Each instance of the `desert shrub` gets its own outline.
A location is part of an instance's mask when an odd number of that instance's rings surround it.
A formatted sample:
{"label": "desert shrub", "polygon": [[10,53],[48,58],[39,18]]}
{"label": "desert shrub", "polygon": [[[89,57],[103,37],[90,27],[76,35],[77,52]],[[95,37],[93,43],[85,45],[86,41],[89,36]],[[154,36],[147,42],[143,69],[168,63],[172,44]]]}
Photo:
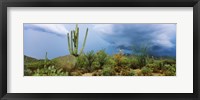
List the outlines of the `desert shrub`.
{"label": "desert shrub", "polygon": [[129,66],[130,66],[130,61],[127,57],[123,56],[121,60],[121,65],[122,67]]}
{"label": "desert shrub", "polygon": [[117,53],[119,54],[115,54],[113,58],[116,63],[117,66],[130,66],[128,65],[130,61],[127,57],[126,57],[121,54],[123,53]]}
{"label": "desert shrub", "polygon": [[126,69],[123,69],[123,67],[120,71],[119,75],[122,76],[130,76],[130,71]]}
{"label": "desert shrub", "polygon": [[61,69],[57,69],[53,66],[48,66],[50,67],[46,67],[41,69],[37,69],[33,71],[33,76],[68,76],[68,72],[65,72]]}
{"label": "desert shrub", "polygon": [[136,69],[139,68],[138,63],[138,61],[136,57],[131,57],[129,63],[130,63],[129,67],[130,65],[130,68]]}
{"label": "desert shrub", "polygon": [[159,68],[161,71],[164,67],[164,64],[162,60],[155,60],[154,63],[156,66],[159,66]]}
{"label": "desert shrub", "polygon": [[130,70],[129,72],[129,76],[135,76],[136,75],[134,70]]}
{"label": "desert shrub", "polygon": [[83,54],[84,55],[79,55],[77,58],[77,60],[75,66],[78,68],[82,68],[83,69],[88,67],[87,57]]}
{"label": "desert shrub", "polygon": [[137,53],[136,54],[136,58],[137,58],[138,65],[141,69],[143,67],[147,64],[148,56],[148,47],[146,46],[142,46],[144,47],[133,47],[133,54]]}
{"label": "desert shrub", "polygon": [[141,69],[136,69],[135,71],[134,69],[135,75],[136,76],[143,76],[142,73]]}
{"label": "desert shrub", "polygon": [[92,63],[92,70],[96,70],[101,68],[101,66],[99,62],[95,61]]}
{"label": "desert shrub", "polygon": [[108,57],[108,59],[105,65],[116,66],[117,64],[113,58],[112,57]]}
{"label": "desert shrub", "polygon": [[53,66],[55,66],[55,62],[51,60],[48,60],[47,58],[44,60],[40,60],[27,62],[27,60],[24,65],[24,75],[27,76],[34,76],[32,75],[37,76],[51,76],[62,75],[66,75],[65,72],[62,71],[62,69],[58,69]]}
{"label": "desert shrub", "polygon": [[149,64],[153,64],[155,61],[153,56],[149,57],[147,55],[147,63]]}
{"label": "desert shrub", "polygon": [[23,66],[25,66],[25,68],[33,70],[44,67],[45,63],[42,61],[38,61],[36,62],[27,63]]}
{"label": "desert shrub", "polygon": [[106,66],[103,66],[103,69],[102,74],[105,76],[111,76],[115,74],[115,72],[113,66],[108,65],[104,65]]}
{"label": "desert shrub", "polygon": [[49,66],[55,66],[55,62],[53,61],[49,60],[47,61],[43,63],[45,63],[44,66],[44,67]]}
{"label": "desert shrub", "polygon": [[40,68],[42,68],[48,66],[54,66],[55,64],[55,62],[51,61],[50,60],[46,62],[43,60],[38,60],[38,61],[27,63],[24,64],[25,68],[27,68],[33,70]]}
{"label": "desert shrub", "polygon": [[146,67],[151,68],[153,68],[157,65],[153,64],[147,64]]}
{"label": "desert shrub", "polygon": [[76,66],[78,68],[80,68],[87,71],[88,72],[90,72],[94,69],[99,68],[100,64],[99,66],[99,62],[95,61],[96,60],[96,56],[94,52],[95,51],[89,51],[91,52],[86,52],[88,53],[80,55],[77,57]]}
{"label": "desert shrub", "polygon": [[164,74],[167,76],[175,76],[176,74],[176,69],[175,65],[169,66],[171,65],[166,65],[164,66],[165,70],[164,68]]}
{"label": "desert shrub", "polygon": [[122,67],[120,66],[116,66],[114,67],[115,73],[115,75],[126,76],[130,76],[130,72],[132,69],[130,67],[126,66]]}
{"label": "desert shrub", "polygon": [[113,58],[116,63],[117,66],[121,66],[122,62],[121,64],[123,57],[123,56],[120,52],[119,54],[115,54]]}
{"label": "desert shrub", "polygon": [[108,56],[105,52],[105,50],[101,50],[97,52],[96,55],[96,60],[99,64],[99,67],[101,67],[106,64],[107,60],[108,60]]}
{"label": "desert shrub", "polygon": [[163,59],[163,64],[166,65],[166,64],[171,65],[171,66],[176,64],[176,60],[172,59],[165,59],[164,61]]}
{"label": "desert shrub", "polygon": [[100,69],[98,70],[97,70],[93,72],[93,76],[103,76],[102,70]]}
{"label": "desert shrub", "polygon": [[92,64],[95,60],[96,57],[94,51],[92,51],[94,50],[90,51],[85,54],[86,57],[86,61],[88,65],[86,68],[88,71],[92,71]]}
{"label": "desert shrub", "polygon": [[33,72],[31,69],[27,69],[27,67],[24,71],[24,75],[26,76],[30,76],[34,73]]}
{"label": "desert shrub", "polygon": [[142,74],[145,76],[151,76],[153,71],[151,68],[147,67],[143,67],[141,70]]}
{"label": "desert shrub", "polygon": [[144,55],[139,55],[135,58],[137,58],[138,65],[141,69],[143,67],[147,64],[146,57]]}
{"label": "desert shrub", "polygon": [[159,65],[158,65],[154,63],[150,64],[147,64],[146,67],[150,68],[154,71],[152,72],[159,72],[160,70],[160,69]]}

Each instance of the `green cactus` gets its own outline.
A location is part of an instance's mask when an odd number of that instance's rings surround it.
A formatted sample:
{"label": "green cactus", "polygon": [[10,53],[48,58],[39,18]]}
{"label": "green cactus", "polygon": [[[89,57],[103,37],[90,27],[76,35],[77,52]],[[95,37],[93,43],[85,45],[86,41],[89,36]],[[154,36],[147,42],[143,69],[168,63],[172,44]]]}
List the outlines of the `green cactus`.
{"label": "green cactus", "polygon": [[47,55],[48,57],[48,53],[46,52],[45,58],[45,62],[47,62],[48,58]]}
{"label": "green cactus", "polygon": [[47,55],[48,56],[47,52],[46,51],[44,63],[44,67],[46,67],[48,59]]}
{"label": "green cactus", "polygon": [[84,48],[86,43],[86,40],[88,32],[88,28],[87,27],[86,32],[84,40],[83,45],[78,55],[78,46],[79,32],[79,28],[77,23],[76,26],[75,30],[72,30],[71,33],[71,38],[69,37],[69,33],[67,33],[68,43],[68,49],[71,55],[78,56],[81,54],[82,54]]}

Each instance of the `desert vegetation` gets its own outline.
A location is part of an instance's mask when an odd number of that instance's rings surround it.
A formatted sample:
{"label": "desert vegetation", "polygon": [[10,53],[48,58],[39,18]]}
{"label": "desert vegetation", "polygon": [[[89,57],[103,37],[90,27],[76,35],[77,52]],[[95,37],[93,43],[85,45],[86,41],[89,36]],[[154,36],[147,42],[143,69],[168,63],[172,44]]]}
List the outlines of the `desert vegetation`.
{"label": "desert vegetation", "polygon": [[132,55],[126,55],[121,52],[118,53],[113,55],[109,55],[105,52],[105,48],[104,50],[100,50],[96,52],[92,51],[86,52],[88,53],[83,53],[77,57],[72,55],[68,55],[56,58],[49,60],[46,53],[45,59],[43,59],[37,60],[37,59],[26,56],[24,56],[25,76],[175,76],[176,74],[176,61],[174,58],[166,57],[155,57],[141,54],[139,55],[130,54]]}
{"label": "desert vegetation", "polygon": [[81,49],[78,52],[79,29],[77,24],[76,28],[69,33],[67,34],[68,44],[68,49],[70,54],[52,59],[48,59],[48,53],[44,54],[44,59],[35,59],[35,58],[24,55],[24,75],[27,76],[176,76],[176,60],[174,57],[158,56],[153,56],[148,53],[148,47],[146,46],[139,48],[132,48],[132,53],[127,54],[122,51],[124,50],[118,50],[120,51],[116,53],[111,55],[106,52],[106,48],[101,50],[96,51],[90,50],[92,51],[83,52],[85,46],[88,33],[88,28],[86,31],[83,44]]}

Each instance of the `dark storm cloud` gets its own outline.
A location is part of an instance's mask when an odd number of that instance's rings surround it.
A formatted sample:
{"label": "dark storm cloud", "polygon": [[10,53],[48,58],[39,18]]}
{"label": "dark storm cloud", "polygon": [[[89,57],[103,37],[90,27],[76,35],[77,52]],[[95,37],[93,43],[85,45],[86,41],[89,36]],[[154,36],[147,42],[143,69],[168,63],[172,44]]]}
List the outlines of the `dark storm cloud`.
{"label": "dark storm cloud", "polygon": [[136,48],[140,48],[145,46],[148,47],[148,51],[151,55],[162,56],[176,56],[176,24],[102,24],[100,25],[94,25],[94,30],[106,41],[117,48],[117,49],[132,50],[133,46]]}

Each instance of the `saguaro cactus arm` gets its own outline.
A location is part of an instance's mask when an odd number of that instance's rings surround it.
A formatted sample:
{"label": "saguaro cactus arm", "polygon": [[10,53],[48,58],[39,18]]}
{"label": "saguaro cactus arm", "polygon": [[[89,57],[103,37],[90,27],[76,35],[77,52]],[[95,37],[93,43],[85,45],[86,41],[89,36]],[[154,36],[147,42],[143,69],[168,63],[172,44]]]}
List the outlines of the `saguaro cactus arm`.
{"label": "saguaro cactus arm", "polygon": [[79,30],[78,25],[76,25],[75,32],[75,40],[76,38],[75,47],[75,54],[78,54],[78,46],[79,34]]}
{"label": "saguaro cactus arm", "polygon": [[82,48],[80,51],[80,53],[81,55],[83,51],[86,43],[86,39],[88,34],[88,28],[87,28],[84,40]]}
{"label": "saguaro cactus arm", "polygon": [[73,46],[74,40],[73,35],[73,31],[71,31],[71,54],[74,54]]}
{"label": "saguaro cactus arm", "polygon": [[68,45],[68,49],[70,54],[72,54],[71,48],[70,41],[69,33],[67,33]]}

